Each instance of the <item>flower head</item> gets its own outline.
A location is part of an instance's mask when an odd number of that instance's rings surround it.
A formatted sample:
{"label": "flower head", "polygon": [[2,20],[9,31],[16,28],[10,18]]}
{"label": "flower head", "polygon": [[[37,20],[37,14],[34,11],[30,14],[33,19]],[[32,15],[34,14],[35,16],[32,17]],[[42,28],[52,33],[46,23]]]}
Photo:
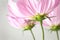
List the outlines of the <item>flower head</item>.
{"label": "flower head", "polygon": [[44,24],[46,25],[43,25],[50,29],[54,31],[59,30],[60,30],[60,5],[58,6],[57,7],[49,16],[54,16],[56,17],[52,17],[51,20],[51,21],[47,19],[44,20]]}
{"label": "flower head", "polygon": [[8,18],[9,24],[16,28],[21,29],[19,28],[23,28],[25,30],[29,30],[33,28],[35,24],[35,22],[31,20],[30,20],[23,15],[22,14],[18,9],[17,5],[15,5],[17,4],[12,1],[14,0],[10,0],[8,4]]}
{"label": "flower head", "polygon": [[[44,20],[45,18],[49,18],[48,15],[49,14],[56,8],[56,5],[57,7],[60,2],[60,0],[18,0],[17,2],[17,6],[18,8],[21,12],[23,14],[27,17],[31,18],[34,20],[36,20],[36,17],[37,19],[37,21]],[[38,16],[39,16],[39,20],[37,17]],[[44,15],[41,15],[42,14]],[[30,15],[30,16],[29,17],[29,15]],[[34,18],[32,18],[32,17],[33,17]],[[37,16],[36,16],[36,15],[37,15]]]}
{"label": "flower head", "polygon": [[[25,26],[26,22],[24,21],[27,20],[29,21],[28,24],[30,23],[30,20],[37,20],[38,21],[43,20],[48,17],[48,13],[49,15],[56,7],[56,5],[57,7],[60,2],[60,0],[17,0],[17,2],[12,1],[14,0],[9,0],[8,7],[9,12],[8,17],[9,23],[14,26],[19,28],[22,24],[22,26]],[[33,23],[34,23],[34,22],[33,21]],[[23,24],[24,24],[25,25],[23,25]]]}

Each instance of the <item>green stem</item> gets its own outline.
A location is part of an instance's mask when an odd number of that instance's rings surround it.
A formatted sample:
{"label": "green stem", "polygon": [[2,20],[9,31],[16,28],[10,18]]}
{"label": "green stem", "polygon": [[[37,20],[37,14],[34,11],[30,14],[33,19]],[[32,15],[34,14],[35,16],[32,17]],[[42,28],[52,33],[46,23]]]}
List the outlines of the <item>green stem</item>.
{"label": "green stem", "polygon": [[40,23],[42,30],[42,40],[44,40],[44,31],[42,23],[42,21],[40,21]]}
{"label": "green stem", "polygon": [[33,39],[34,40],[35,40],[35,39],[34,35],[31,29],[30,31],[32,35]]}
{"label": "green stem", "polygon": [[57,40],[59,40],[59,35],[57,30],[56,32],[57,36]]}

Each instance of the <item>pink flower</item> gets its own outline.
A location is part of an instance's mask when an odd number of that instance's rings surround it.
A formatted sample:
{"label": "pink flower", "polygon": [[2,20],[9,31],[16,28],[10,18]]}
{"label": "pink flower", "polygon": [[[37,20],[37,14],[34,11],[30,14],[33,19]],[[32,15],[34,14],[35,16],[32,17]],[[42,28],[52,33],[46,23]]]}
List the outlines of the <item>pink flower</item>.
{"label": "pink flower", "polygon": [[[21,12],[24,15],[29,17],[29,15],[35,16],[37,14],[39,15],[39,14],[43,14],[46,13],[46,14],[49,14],[47,15],[48,17],[52,17],[56,15],[53,15],[53,16],[51,15],[51,16],[49,16],[50,14],[55,14],[53,13],[54,10],[59,4],[60,3],[60,0],[19,0],[17,1],[17,6],[18,8]],[[46,25],[46,22],[43,22],[43,25]],[[40,13],[38,14],[38,13]],[[30,16],[31,17],[31,16]]]}
{"label": "pink flower", "polygon": [[[25,16],[30,18],[34,18],[35,21],[37,16],[40,16],[43,15],[44,17],[41,17],[41,18],[39,17],[39,18],[37,18],[38,21],[40,21],[40,19],[42,19],[43,20],[44,18],[49,17],[47,14],[50,14],[56,8],[56,6],[58,6],[60,2],[60,0],[19,0],[17,1],[17,6],[20,12],[21,11],[21,12]],[[29,15],[31,15],[29,16]],[[32,17],[32,16],[34,16]],[[37,16],[36,15],[37,15]],[[34,17],[35,17],[35,18]],[[42,19],[43,18],[43,19]]]}
{"label": "pink flower", "polygon": [[33,26],[34,24],[34,22],[28,19],[23,15],[21,15],[23,14],[19,12],[21,11],[19,11],[17,6],[15,2],[11,0],[9,0],[8,5],[8,18],[9,24],[16,28],[20,29],[21,28],[28,28],[25,26],[30,26],[28,25]]}
{"label": "pink flower", "polygon": [[51,13],[52,12],[55,7],[56,9],[56,7],[60,2],[60,0],[18,0],[17,5],[18,9],[20,10],[23,15],[27,16],[32,15],[36,15],[36,13]]}
{"label": "pink flower", "polygon": [[44,20],[44,24],[46,25],[43,26],[47,26],[45,27],[49,29],[56,30],[54,29],[59,30],[60,28],[60,3],[59,6],[57,6],[55,10],[50,14],[48,15],[50,16],[54,16],[56,17],[52,17],[51,20],[51,21],[47,19]]}
{"label": "pink flower", "polygon": [[14,0],[9,0],[8,7],[9,12],[8,17],[9,23],[13,26],[17,28],[20,28],[22,25],[24,28],[24,24],[25,26],[26,24],[25,20],[28,20],[29,18],[29,20],[33,17],[38,14],[46,14],[44,13],[48,14],[46,13],[50,14],[53,10],[54,9],[56,8],[56,5],[57,7],[60,2],[60,0],[17,0],[17,2],[12,1]]}

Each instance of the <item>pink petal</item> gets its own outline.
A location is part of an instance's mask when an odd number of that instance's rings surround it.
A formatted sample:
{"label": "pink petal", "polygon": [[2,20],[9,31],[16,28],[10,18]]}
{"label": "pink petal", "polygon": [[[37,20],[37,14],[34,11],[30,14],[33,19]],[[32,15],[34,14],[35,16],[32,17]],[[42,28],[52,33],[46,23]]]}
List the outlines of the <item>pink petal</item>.
{"label": "pink petal", "polygon": [[53,22],[56,21],[55,24],[60,24],[60,5],[54,10],[55,14],[53,14],[57,16],[55,17],[57,18],[53,19],[52,18]]}
{"label": "pink petal", "polygon": [[48,10],[48,12],[50,12],[56,8],[60,3],[60,0],[51,0],[51,2],[50,6]]}
{"label": "pink petal", "polygon": [[59,5],[60,1],[60,0],[41,0],[41,4],[40,2],[41,6],[40,12],[43,13],[50,13],[52,11]]}
{"label": "pink petal", "polygon": [[11,0],[10,0],[8,4],[8,11],[13,12],[10,14],[12,14],[19,17],[28,17],[26,16],[20,12],[16,4],[16,3]]}
{"label": "pink petal", "polygon": [[8,5],[8,11],[12,12],[13,14],[18,16],[19,12],[20,13],[15,3],[11,0],[9,0]]}
{"label": "pink petal", "polygon": [[28,2],[31,2],[27,0],[19,0],[17,3],[17,5],[22,14],[27,15],[25,16],[29,16],[34,15],[34,11],[35,12],[32,7],[33,6],[29,6],[32,4]]}
{"label": "pink petal", "polygon": [[25,19],[17,17],[8,16],[8,21],[10,25],[14,27],[19,29],[24,27],[23,24],[25,25],[26,22],[24,21]]}
{"label": "pink petal", "polygon": [[[51,18],[51,21],[46,19],[46,20],[43,21],[43,25],[46,27],[50,27],[49,28],[53,25],[55,25],[60,24],[60,5],[55,8],[57,9],[53,9],[55,10],[51,12],[48,16],[53,18]],[[51,17],[53,16],[55,16],[55,17]]]}

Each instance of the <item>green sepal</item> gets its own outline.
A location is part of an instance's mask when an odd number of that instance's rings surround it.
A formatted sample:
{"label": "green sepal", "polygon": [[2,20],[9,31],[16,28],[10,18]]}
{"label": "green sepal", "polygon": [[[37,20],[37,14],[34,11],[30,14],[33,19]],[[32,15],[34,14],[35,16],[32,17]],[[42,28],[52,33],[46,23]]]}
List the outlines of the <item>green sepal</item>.
{"label": "green sepal", "polygon": [[60,30],[60,25],[53,25],[51,29],[49,30],[56,31]]}
{"label": "green sepal", "polygon": [[38,14],[34,16],[34,20],[39,21],[41,21],[47,18],[46,14],[41,14],[43,15]]}
{"label": "green sepal", "polygon": [[30,30],[36,25],[34,24],[30,25],[28,25],[24,27],[24,31],[29,30]]}

